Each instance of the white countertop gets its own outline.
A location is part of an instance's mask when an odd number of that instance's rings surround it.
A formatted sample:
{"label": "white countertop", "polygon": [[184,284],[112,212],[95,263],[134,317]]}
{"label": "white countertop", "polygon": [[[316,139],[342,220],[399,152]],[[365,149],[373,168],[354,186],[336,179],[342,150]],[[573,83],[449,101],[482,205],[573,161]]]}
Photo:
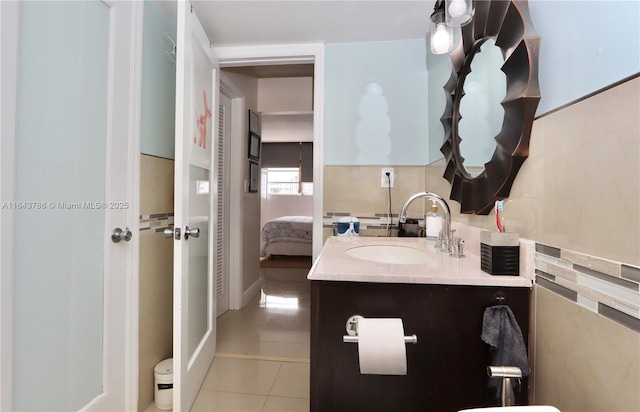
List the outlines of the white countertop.
{"label": "white countertop", "polygon": [[[373,237],[355,237],[351,238],[331,237],[326,242],[320,255],[309,272],[308,279],[313,280],[363,282],[387,283],[430,284],[487,286],[532,287],[532,280],[522,276],[493,276],[481,270],[479,256],[471,254],[465,251],[465,257],[459,258],[454,258],[434,248],[435,241],[430,241],[423,238]],[[421,264],[394,264],[373,262],[349,256],[344,252],[349,249],[369,245],[383,245],[408,247],[421,250],[433,257],[429,262]]]}

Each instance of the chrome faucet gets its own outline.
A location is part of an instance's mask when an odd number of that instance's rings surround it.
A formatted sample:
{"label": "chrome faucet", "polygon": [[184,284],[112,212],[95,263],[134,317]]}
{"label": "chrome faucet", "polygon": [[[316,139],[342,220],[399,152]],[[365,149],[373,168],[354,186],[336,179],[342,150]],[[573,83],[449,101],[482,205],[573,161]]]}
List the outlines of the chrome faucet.
{"label": "chrome faucet", "polygon": [[428,198],[437,202],[441,206],[444,213],[444,220],[443,227],[439,241],[436,246],[440,248],[443,252],[452,253],[452,247],[451,217],[449,206],[443,197],[435,193],[429,192],[420,192],[411,196],[403,205],[400,213],[399,220],[400,223],[406,223],[406,214],[408,206],[415,200],[419,198]]}

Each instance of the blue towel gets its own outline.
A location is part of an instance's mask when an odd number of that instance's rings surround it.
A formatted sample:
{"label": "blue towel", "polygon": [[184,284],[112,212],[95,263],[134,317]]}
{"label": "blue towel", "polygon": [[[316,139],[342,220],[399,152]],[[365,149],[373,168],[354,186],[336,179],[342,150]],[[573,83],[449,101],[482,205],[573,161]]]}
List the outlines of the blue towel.
{"label": "blue towel", "polygon": [[[523,376],[528,376],[530,372],[526,348],[521,330],[511,309],[505,305],[498,305],[486,308],[483,317],[483,326],[481,336],[482,340],[490,345],[490,352],[492,356],[492,361],[491,366],[515,366],[521,369]],[[489,378],[488,387],[496,391],[496,397],[500,398],[502,387],[502,378]],[[517,382],[514,379],[513,384]]]}

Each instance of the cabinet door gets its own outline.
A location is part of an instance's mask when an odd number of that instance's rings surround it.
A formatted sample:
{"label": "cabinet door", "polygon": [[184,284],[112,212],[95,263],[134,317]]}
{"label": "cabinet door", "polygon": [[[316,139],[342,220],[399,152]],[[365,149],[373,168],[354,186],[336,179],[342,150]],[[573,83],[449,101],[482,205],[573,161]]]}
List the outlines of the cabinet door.
{"label": "cabinet door", "polygon": [[[486,369],[491,359],[489,348],[480,338],[484,309],[495,304],[494,294],[500,290],[504,294],[520,325],[526,342],[528,337],[529,288],[512,288],[430,285],[385,284],[313,281],[312,286],[311,352],[311,411],[425,410],[452,411],[473,407],[498,405],[498,401],[487,387],[488,379]],[[347,318],[357,314],[365,317],[402,318],[406,335],[416,334],[419,342],[407,346],[407,376],[362,375],[358,372],[358,344],[342,342]],[[521,391],[516,394],[516,404],[527,404],[526,378]]]}

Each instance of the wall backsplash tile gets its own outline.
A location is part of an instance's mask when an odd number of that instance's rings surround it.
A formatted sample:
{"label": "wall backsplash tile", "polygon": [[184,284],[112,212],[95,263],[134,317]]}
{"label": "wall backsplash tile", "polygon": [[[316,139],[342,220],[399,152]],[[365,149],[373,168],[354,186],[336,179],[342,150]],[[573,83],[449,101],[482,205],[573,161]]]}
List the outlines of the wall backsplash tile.
{"label": "wall backsplash tile", "polygon": [[172,211],[167,213],[162,213],[147,215],[141,215],[140,220],[139,227],[140,231],[149,230],[156,232],[163,232],[165,229],[173,226],[174,215]]}
{"label": "wall backsplash tile", "polygon": [[621,268],[621,277],[627,279],[640,283],[640,269],[635,267],[628,266],[623,264]]}
{"label": "wall backsplash tile", "polygon": [[173,270],[173,241],[164,238],[163,229],[173,226],[174,161],[144,154],[141,157],[141,213],[139,227],[140,250],[139,279],[139,314],[140,318],[139,339],[139,362],[138,405],[141,410],[145,410],[153,401],[153,369],[158,362],[172,356]]}
{"label": "wall backsplash tile", "polygon": [[[325,211],[373,213],[386,214],[388,209],[388,189],[381,187],[380,175],[382,167],[368,166],[325,166],[323,179]],[[391,189],[392,203],[392,212],[397,214],[406,199],[415,192],[424,190],[425,184],[424,166],[394,167],[395,179],[394,188]]]}
{"label": "wall backsplash tile", "polygon": [[[343,216],[355,216],[361,220],[361,235],[370,236],[381,236],[386,234],[386,226],[389,222],[389,193],[391,193],[391,217],[395,226],[397,224],[398,215],[405,200],[409,198],[414,193],[425,190],[425,166],[410,166],[394,167],[395,179],[394,187],[390,189],[381,187],[381,167],[369,166],[325,166],[323,180],[324,224],[324,241],[331,235],[332,222]],[[415,202],[408,210],[408,217],[422,218],[424,214],[424,209],[421,202]]]}
{"label": "wall backsplash tile", "polygon": [[140,210],[141,214],[146,214],[165,213],[169,211],[173,212],[174,198],[173,188],[174,186],[174,160],[142,154],[140,160],[141,173],[140,198],[141,205]]}
{"label": "wall backsplash tile", "polygon": [[[579,253],[569,250],[553,248],[537,243],[535,249],[543,252],[537,252],[535,260],[536,284],[574,301],[588,309],[596,312],[640,333],[640,282],[624,279],[621,276],[623,264]],[[587,298],[581,301],[581,297]],[[628,316],[636,319],[629,319]]]}
{"label": "wall backsplash tile", "polygon": [[640,410],[640,350],[640,334],[610,319],[560,296],[538,284],[534,291],[537,310],[533,346],[535,363],[534,367],[535,404],[550,404],[562,411],[599,412],[627,412]]}

